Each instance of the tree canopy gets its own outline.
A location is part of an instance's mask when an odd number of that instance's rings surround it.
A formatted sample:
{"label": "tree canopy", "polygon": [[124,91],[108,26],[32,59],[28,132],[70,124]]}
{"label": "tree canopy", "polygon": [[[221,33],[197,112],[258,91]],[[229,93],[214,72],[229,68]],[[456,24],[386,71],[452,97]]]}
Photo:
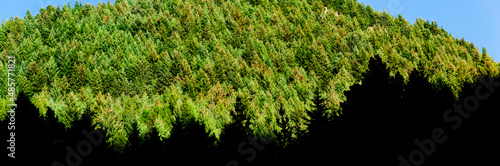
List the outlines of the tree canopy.
{"label": "tree canopy", "polygon": [[[371,7],[352,0],[322,1],[316,0],[287,0],[283,1],[267,0],[234,1],[212,0],[144,0],[117,0],[114,4],[100,3],[96,6],[77,2],[60,7],[48,6],[34,16],[28,11],[24,18],[12,18],[2,23],[0,30],[0,88],[1,94],[7,94],[7,56],[16,56],[16,93],[27,95],[43,117],[51,109],[59,122],[70,128],[74,122],[85,116],[90,116],[94,125],[107,131],[107,142],[120,150],[127,146],[130,133],[137,129],[142,137],[147,137],[152,130],[158,131],[160,139],[167,139],[174,133],[173,126],[195,123],[202,125],[210,136],[218,140],[227,125],[240,122],[252,136],[281,136],[278,142],[285,143],[295,140],[308,131],[311,112],[318,111],[317,107],[324,107],[323,115],[331,119],[342,114],[341,103],[348,100],[344,94],[351,86],[363,83],[363,75],[368,72],[368,63],[371,58],[380,57],[392,77],[401,77],[406,83],[413,72],[421,73],[436,89],[447,88],[458,98],[464,85],[476,83],[479,77],[497,76],[499,72],[498,65],[488,55],[484,47],[482,52],[472,43],[454,37],[436,23],[419,19],[412,25],[400,15],[395,17],[385,12],[374,11]],[[6,119],[6,104],[1,105],[0,119]],[[0,101],[7,104],[8,98],[4,95]],[[324,6],[329,9],[325,15]]]}

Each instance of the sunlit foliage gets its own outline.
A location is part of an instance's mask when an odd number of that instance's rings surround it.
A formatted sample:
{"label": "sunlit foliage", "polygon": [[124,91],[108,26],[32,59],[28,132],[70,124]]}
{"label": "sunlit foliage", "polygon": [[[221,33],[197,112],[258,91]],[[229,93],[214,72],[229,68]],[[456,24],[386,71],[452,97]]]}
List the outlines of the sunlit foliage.
{"label": "sunlit foliage", "polygon": [[[1,94],[6,94],[6,56],[17,56],[16,77],[18,92],[27,95],[43,116],[51,109],[59,121],[69,128],[83,116],[91,116],[94,126],[107,130],[107,142],[119,149],[127,147],[130,133],[137,129],[140,137],[147,137],[154,128],[161,139],[167,139],[174,133],[173,126],[194,123],[204,126],[208,135],[218,141],[225,127],[233,123],[241,123],[250,134],[257,136],[287,136],[277,142],[287,142],[295,140],[307,131],[311,118],[309,114],[321,106],[325,108],[323,115],[331,119],[343,113],[340,103],[348,100],[344,94],[351,86],[363,83],[363,75],[368,72],[369,59],[379,56],[386,65],[391,77],[402,77],[406,83],[412,72],[422,73],[435,88],[449,88],[457,98],[464,84],[473,84],[479,77],[498,75],[498,65],[487,54],[485,49],[482,54],[473,44],[462,39],[457,39],[433,22],[419,19],[412,25],[401,16],[395,17],[385,12],[374,11],[371,7],[352,0],[327,1],[309,0],[294,0],[276,1],[270,0],[234,1],[212,0],[144,0],[118,0],[113,4],[101,3],[96,6],[82,3],[68,4],[61,7],[48,6],[34,16],[28,11],[24,18],[12,18],[2,23],[0,30],[0,88]],[[236,121],[236,116],[243,117],[242,121]],[[319,99],[321,105],[313,104]],[[323,13],[326,5],[329,12]],[[0,117],[6,118],[3,110]],[[2,110],[6,102],[2,99]]]}

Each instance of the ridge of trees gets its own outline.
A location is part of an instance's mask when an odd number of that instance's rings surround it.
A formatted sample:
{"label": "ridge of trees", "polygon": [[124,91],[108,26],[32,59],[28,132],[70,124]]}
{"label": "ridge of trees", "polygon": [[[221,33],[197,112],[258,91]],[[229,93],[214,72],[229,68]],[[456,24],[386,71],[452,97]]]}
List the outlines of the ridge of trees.
{"label": "ridge of trees", "polygon": [[[387,67],[391,77],[401,77],[406,84],[412,72],[421,73],[436,89],[447,88],[458,98],[463,86],[475,84],[480,77],[493,77],[499,74],[498,64],[493,61],[484,48],[482,54],[472,43],[456,38],[433,22],[419,19],[412,25],[400,15],[396,18],[385,12],[374,11],[371,7],[352,0],[327,1],[309,0],[291,0],[283,1],[261,0],[242,1],[176,0],[163,1],[155,0],[138,1],[132,0],[119,0],[114,3],[100,3],[96,6],[77,2],[59,7],[49,6],[33,16],[28,10],[24,18],[11,18],[0,25],[0,93],[7,94],[7,56],[16,56],[16,92],[26,94],[44,117],[51,109],[59,122],[71,129],[73,122],[90,115],[94,126],[107,130],[107,142],[120,150],[128,145],[129,135],[137,130],[140,137],[147,138],[153,129],[157,132],[160,139],[167,139],[174,133],[173,126],[194,123],[204,126],[208,135],[218,141],[225,127],[233,123],[241,123],[251,135],[262,137],[277,137],[276,141],[285,144],[292,142],[308,131],[308,125],[311,120],[309,114],[318,110],[320,106],[325,108],[322,115],[332,119],[343,113],[340,104],[348,100],[344,94],[353,85],[362,84],[364,74],[368,72],[368,63],[371,58],[379,57]],[[0,112],[0,119],[6,119],[5,111]],[[2,97],[1,103],[7,103],[7,97]],[[328,12],[324,14],[324,6],[328,7]],[[5,104],[1,104],[2,110],[6,110]],[[320,105],[315,104],[319,97]]]}

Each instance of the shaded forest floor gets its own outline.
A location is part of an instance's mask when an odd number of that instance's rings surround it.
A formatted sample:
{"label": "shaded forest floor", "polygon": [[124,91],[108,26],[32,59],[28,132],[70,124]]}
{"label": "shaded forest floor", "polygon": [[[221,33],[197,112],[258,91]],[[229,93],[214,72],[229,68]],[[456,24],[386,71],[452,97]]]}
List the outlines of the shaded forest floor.
{"label": "shaded forest floor", "polygon": [[[462,119],[462,125],[454,131],[450,128],[456,123],[443,121],[443,114],[448,109],[453,109],[454,100],[449,90],[443,89],[438,92],[434,91],[429,83],[421,75],[413,74],[408,84],[403,86],[400,78],[391,78],[380,60],[371,59],[370,64],[370,72],[366,75],[361,86],[353,86],[350,91],[346,92],[347,102],[342,104],[343,114],[330,122],[319,113],[313,114],[309,133],[299,139],[297,144],[291,144],[285,150],[274,144],[263,144],[259,142],[258,148],[248,144],[248,139],[240,125],[234,125],[227,127],[218,146],[212,145],[213,141],[205,133],[204,127],[196,124],[189,126],[175,126],[172,137],[161,142],[158,137],[153,136],[143,143],[134,132],[130,139],[131,144],[121,155],[104,143],[93,147],[90,155],[82,157],[81,165],[130,165],[134,164],[175,165],[192,165],[196,164],[215,165],[225,165],[231,160],[243,165],[301,165],[308,164],[349,165],[374,164],[399,165],[398,155],[402,155],[406,160],[411,151],[420,148],[414,143],[415,139],[422,140],[430,138],[433,130],[438,127],[444,129],[447,138],[445,142],[437,144],[433,153],[425,157],[423,165],[484,165],[494,162],[500,152],[493,153],[489,150],[500,148],[500,137],[496,134],[499,125],[500,97],[500,86],[487,100],[479,101],[479,108],[466,119]],[[66,166],[67,145],[75,149],[79,142],[88,139],[82,134],[82,130],[90,131],[92,127],[88,117],[76,122],[73,128],[67,130],[53,118],[53,112],[49,110],[46,119],[40,118],[38,112],[24,95],[17,102],[18,106],[16,114],[16,162],[35,162],[39,165],[50,165],[54,160]],[[464,88],[462,96],[457,103],[462,103],[467,96],[474,95],[476,86],[469,86]],[[242,156],[237,147],[245,142],[243,149],[246,153]],[[0,125],[6,131],[7,121],[3,121]],[[5,131],[1,136],[4,140],[9,139]],[[4,148],[3,156],[8,151]],[[257,154],[252,158],[251,153]]]}

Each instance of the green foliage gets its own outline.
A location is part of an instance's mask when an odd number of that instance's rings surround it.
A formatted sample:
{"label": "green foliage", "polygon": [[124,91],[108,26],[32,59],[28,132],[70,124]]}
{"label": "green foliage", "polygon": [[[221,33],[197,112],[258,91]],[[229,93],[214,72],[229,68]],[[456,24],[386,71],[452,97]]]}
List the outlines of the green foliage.
{"label": "green foliage", "polygon": [[[35,17],[28,11],[24,18],[11,18],[0,25],[0,82],[0,94],[6,94],[6,56],[17,56],[17,84],[20,92],[28,96],[44,117],[49,109],[53,111],[58,120],[68,128],[84,116],[90,116],[94,125],[107,131],[107,142],[122,151],[128,144],[129,135],[137,130],[141,138],[148,139],[153,130],[157,131],[160,139],[168,139],[174,132],[174,125],[185,126],[195,123],[204,126],[207,133],[218,141],[226,126],[240,122],[252,136],[281,136],[279,142],[285,145],[295,140],[308,131],[308,125],[311,120],[310,114],[324,107],[322,114],[332,119],[342,113],[341,103],[348,100],[344,94],[351,86],[362,83],[364,74],[369,72],[368,63],[371,58],[380,57],[387,67],[391,77],[402,77],[406,83],[413,72],[422,73],[435,88],[449,88],[457,98],[464,84],[473,84],[479,77],[499,75],[498,64],[491,59],[484,48],[482,54],[473,44],[461,39],[456,39],[435,23],[419,19],[412,25],[400,15],[395,18],[387,12],[380,12],[353,0],[319,1],[288,0],[284,1],[269,1],[263,0],[241,1],[172,0],[166,1],[149,0],[145,1],[125,0],[109,4],[102,3],[93,6],[77,2],[75,6],[65,5],[61,8],[52,6],[42,9]],[[3,111],[6,100],[1,96],[0,103]],[[318,105],[314,104],[317,97],[323,102]],[[8,116],[2,111],[0,120]],[[323,13],[326,5],[329,12]],[[242,116],[241,122],[235,119]]]}

